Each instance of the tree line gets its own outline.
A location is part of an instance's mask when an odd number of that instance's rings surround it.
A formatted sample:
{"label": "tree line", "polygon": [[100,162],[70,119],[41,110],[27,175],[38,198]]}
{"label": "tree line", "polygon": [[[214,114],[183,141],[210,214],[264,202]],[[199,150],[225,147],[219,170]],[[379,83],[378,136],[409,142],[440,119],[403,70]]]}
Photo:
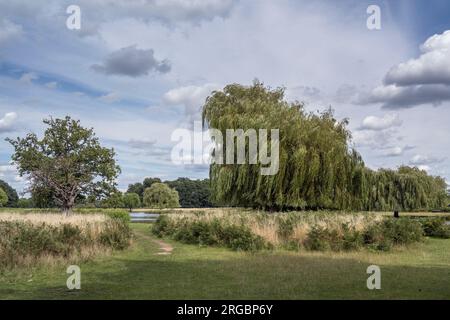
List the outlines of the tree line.
{"label": "tree line", "polygon": [[[320,113],[306,111],[303,103],[285,101],[283,88],[271,89],[256,81],[253,85],[248,87],[237,84],[228,85],[221,91],[216,91],[207,99],[203,108],[203,125],[223,131],[224,136],[227,129],[280,129],[279,171],[276,175],[264,176],[259,174],[261,165],[239,164],[214,164],[210,165],[211,198],[216,204],[260,208],[270,210],[313,209],[388,210],[412,210],[441,208],[447,204],[446,184],[444,178],[431,176],[415,167],[402,166],[396,170],[388,169],[372,170],[366,167],[360,155],[351,145],[351,133],[347,128],[348,120],[337,121],[331,108]],[[247,144],[246,149],[248,155],[249,148]]]}

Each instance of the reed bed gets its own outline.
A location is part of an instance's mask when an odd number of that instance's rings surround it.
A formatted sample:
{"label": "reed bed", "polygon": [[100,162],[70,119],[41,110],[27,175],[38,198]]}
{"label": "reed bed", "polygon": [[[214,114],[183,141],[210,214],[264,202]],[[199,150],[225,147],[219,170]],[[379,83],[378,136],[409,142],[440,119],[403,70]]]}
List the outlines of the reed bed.
{"label": "reed bed", "polygon": [[128,224],[121,216],[114,217],[104,214],[76,214],[65,216],[60,213],[34,213],[0,212],[0,270],[22,266],[33,266],[41,264],[48,265],[57,264],[63,262],[85,260],[100,255],[108,254],[114,250],[120,250],[125,248],[130,244],[131,234]]}

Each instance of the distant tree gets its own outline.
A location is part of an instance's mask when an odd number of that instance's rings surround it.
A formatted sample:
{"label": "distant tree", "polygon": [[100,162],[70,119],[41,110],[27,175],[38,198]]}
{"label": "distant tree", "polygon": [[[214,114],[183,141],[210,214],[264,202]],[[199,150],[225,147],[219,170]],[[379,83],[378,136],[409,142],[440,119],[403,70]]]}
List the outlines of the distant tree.
{"label": "distant tree", "polygon": [[30,208],[34,207],[34,204],[32,199],[30,198],[20,198],[17,203],[17,207],[20,208]]}
{"label": "distant tree", "polygon": [[147,188],[151,187],[154,183],[161,183],[161,179],[159,178],[154,178],[149,177],[145,178],[143,182],[143,186],[144,190]]}
{"label": "distant tree", "polygon": [[8,198],[7,194],[4,190],[0,188],[0,207],[1,207],[5,206],[8,202]]}
{"label": "distant tree", "polygon": [[209,179],[197,180],[192,180],[188,178],[178,178],[177,180],[171,181],[164,181],[168,186],[177,190],[179,194],[180,202],[181,207],[192,208],[212,207],[213,206],[210,200],[210,186]]}
{"label": "distant tree", "polygon": [[179,207],[179,196],[177,191],[171,188],[167,185],[163,183],[155,183],[150,187],[145,189],[144,194],[144,202],[145,206],[152,208],[160,208],[158,209],[167,208],[174,208]]}
{"label": "distant tree", "polygon": [[8,183],[2,180],[0,180],[0,188],[3,189],[6,193],[8,197],[8,203],[5,205],[8,207],[13,207],[17,206],[18,196],[18,195],[15,189],[11,187]]}
{"label": "distant tree", "polygon": [[129,211],[132,211],[133,208],[135,208],[139,207],[141,202],[140,199],[139,195],[135,193],[128,193],[128,192],[123,195],[123,203],[125,207],[129,209]]}
{"label": "distant tree", "polygon": [[102,147],[92,128],[88,129],[81,126],[80,122],[72,119],[68,116],[63,119],[46,119],[42,122],[47,125],[43,138],[39,139],[35,134],[29,133],[25,138],[7,139],[15,149],[12,159],[17,166],[21,176],[27,176],[32,186],[36,185],[51,188],[55,195],[54,199],[63,212],[69,213],[75,204],[76,198],[80,195],[87,196],[92,193],[101,192],[107,194],[115,188],[115,180],[120,171],[114,159],[115,154],[114,150]]}
{"label": "distant tree", "polygon": [[54,191],[52,188],[42,185],[41,185],[36,182],[35,184],[30,187],[29,191],[31,194],[31,199],[33,203],[33,206],[39,208],[53,208],[57,207],[57,205],[55,199],[56,196]]}
{"label": "distant tree", "polygon": [[127,191],[127,193],[135,193],[139,195],[141,202],[142,200],[144,189],[144,187],[142,183],[138,182],[139,183],[129,184]]}
{"label": "distant tree", "polygon": [[122,192],[114,192],[102,202],[103,206],[109,208],[122,208],[125,206],[123,201],[123,197],[121,193]]}

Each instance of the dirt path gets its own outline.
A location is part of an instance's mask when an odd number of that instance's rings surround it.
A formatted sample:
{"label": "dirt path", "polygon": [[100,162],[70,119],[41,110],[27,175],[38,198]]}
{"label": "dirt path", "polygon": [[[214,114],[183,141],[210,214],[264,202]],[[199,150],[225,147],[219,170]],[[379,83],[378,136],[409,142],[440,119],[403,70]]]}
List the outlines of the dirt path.
{"label": "dirt path", "polygon": [[160,246],[160,248],[161,252],[155,254],[162,255],[169,255],[172,253],[173,249],[173,248],[171,245],[160,240],[154,240],[152,241]]}

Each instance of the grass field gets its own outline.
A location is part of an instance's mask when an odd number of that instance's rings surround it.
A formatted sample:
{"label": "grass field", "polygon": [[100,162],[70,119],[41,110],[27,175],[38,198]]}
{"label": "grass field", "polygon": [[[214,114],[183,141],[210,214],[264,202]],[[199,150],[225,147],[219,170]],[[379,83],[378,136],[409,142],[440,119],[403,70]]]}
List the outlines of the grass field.
{"label": "grass field", "polygon": [[[150,232],[148,224],[131,224],[136,237],[131,248],[108,257],[101,257],[89,262],[81,263],[81,290],[68,291],[65,284],[67,277],[65,266],[18,270],[0,275],[0,299],[7,299],[450,299],[450,240],[432,239],[413,247],[396,249],[388,253],[375,253],[364,251],[345,253],[290,252],[282,251],[251,253],[235,252],[225,249],[185,245],[164,239],[166,243],[171,244],[174,248],[171,255],[159,255],[160,246]],[[382,274],[382,289],[370,291],[366,286],[366,268],[372,264],[380,265]]]}

